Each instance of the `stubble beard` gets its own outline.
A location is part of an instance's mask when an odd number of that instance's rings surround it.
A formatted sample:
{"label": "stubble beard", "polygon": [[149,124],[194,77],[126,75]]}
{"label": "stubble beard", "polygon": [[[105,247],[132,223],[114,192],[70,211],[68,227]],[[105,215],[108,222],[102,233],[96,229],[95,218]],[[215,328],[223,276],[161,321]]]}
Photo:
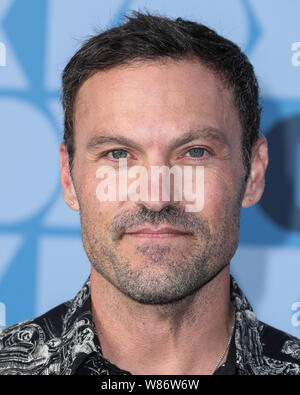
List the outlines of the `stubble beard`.
{"label": "stubble beard", "polygon": [[[117,215],[111,225],[100,231],[95,221],[89,219],[89,215],[80,209],[80,215],[82,231],[82,239],[85,250],[92,265],[95,270],[122,293],[132,299],[142,304],[161,305],[175,303],[196,292],[217,275],[224,267],[228,265],[237,248],[240,213],[240,202],[233,208],[224,210],[224,218],[220,219],[219,229],[215,232],[211,232],[207,220],[195,214],[187,213],[175,206],[169,206],[158,212],[150,211],[144,207],[138,212],[124,212]],[[179,224],[192,231],[194,235],[185,237],[193,238],[188,249],[184,250],[165,244],[156,244],[148,242],[136,247],[134,257],[130,259],[121,252],[122,234],[133,225],[140,225],[145,224],[166,224],[174,225]]]}

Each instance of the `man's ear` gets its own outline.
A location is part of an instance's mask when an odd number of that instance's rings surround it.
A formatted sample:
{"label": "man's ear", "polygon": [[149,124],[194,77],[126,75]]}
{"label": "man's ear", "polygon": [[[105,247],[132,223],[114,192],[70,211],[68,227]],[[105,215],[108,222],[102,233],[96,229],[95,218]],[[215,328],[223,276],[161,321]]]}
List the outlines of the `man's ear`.
{"label": "man's ear", "polygon": [[64,199],[68,206],[74,210],[79,211],[79,206],[75,190],[71,176],[69,166],[69,157],[66,146],[63,141],[60,145],[60,162],[61,176],[62,194]]}
{"label": "man's ear", "polygon": [[265,174],[268,163],[268,151],[267,142],[264,136],[260,135],[258,139],[255,143],[252,148],[252,152],[250,164],[250,169],[245,191],[244,196],[242,202],[242,207],[249,207],[257,203],[260,199],[263,193],[265,182]]}

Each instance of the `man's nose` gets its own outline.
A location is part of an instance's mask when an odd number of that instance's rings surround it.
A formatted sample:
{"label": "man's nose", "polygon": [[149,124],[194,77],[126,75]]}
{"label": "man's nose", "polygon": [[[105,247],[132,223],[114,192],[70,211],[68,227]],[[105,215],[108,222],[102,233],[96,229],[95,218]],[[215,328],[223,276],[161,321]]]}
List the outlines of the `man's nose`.
{"label": "man's nose", "polygon": [[159,211],[170,205],[179,204],[178,196],[180,196],[181,182],[180,178],[181,176],[180,168],[177,166],[170,167],[169,163],[159,161],[148,165],[145,170],[147,177],[147,194],[141,194],[141,199],[137,203],[144,205],[148,210]]}

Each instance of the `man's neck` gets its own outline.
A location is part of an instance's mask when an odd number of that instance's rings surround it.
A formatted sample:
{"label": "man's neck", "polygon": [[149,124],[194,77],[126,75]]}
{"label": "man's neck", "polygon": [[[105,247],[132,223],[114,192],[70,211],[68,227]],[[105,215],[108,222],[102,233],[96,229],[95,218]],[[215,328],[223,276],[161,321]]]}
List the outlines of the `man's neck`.
{"label": "man's neck", "polygon": [[205,285],[196,293],[176,303],[165,305],[148,305],[137,303],[121,293],[99,274],[92,269],[91,278],[91,293],[93,317],[104,357],[122,369],[134,374],[212,374],[219,358],[225,349],[231,333],[233,318],[230,302],[230,287],[229,264],[218,275]]}

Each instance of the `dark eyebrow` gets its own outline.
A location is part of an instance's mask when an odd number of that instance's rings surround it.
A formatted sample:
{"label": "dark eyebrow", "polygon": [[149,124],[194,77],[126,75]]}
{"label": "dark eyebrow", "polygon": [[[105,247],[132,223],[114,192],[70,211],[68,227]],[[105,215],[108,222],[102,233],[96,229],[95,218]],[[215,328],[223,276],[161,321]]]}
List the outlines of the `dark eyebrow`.
{"label": "dark eyebrow", "polygon": [[96,149],[100,146],[104,144],[114,143],[123,145],[131,147],[137,149],[139,148],[138,144],[137,144],[132,140],[126,137],[117,135],[98,135],[93,137],[88,141],[87,145],[87,149],[89,150]]}
{"label": "dark eyebrow", "polygon": [[[171,150],[180,146],[188,143],[200,138],[204,138],[212,140],[216,140],[224,144],[228,145],[228,141],[226,136],[221,130],[214,128],[210,127],[205,129],[195,129],[191,130],[176,138],[171,141],[170,148]],[[88,140],[87,147],[88,151],[95,149],[104,144],[116,143],[136,149],[142,149],[139,145],[130,138],[114,134],[115,135],[99,135],[95,136]]]}
{"label": "dark eyebrow", "polygon": [[215,128],[209,127],[210,128],[200,129],[194,129],[187,132],[175,139],[171,142],[171,149],[173,149],[197,139],[204,138],[211,140],[216,140],[223,144],[224,144],[228,145],[228,141],[226,135],[220,130]]}

